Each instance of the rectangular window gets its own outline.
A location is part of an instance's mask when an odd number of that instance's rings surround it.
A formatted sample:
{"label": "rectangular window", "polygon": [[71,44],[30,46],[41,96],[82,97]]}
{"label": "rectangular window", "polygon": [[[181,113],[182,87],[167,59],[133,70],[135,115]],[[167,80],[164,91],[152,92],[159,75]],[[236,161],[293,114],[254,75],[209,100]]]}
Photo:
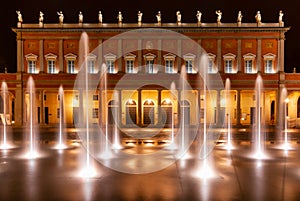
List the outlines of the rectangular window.
{"label": "rectangular window", "polygon": [[54,74],[55,72],[55,61],[53,60],[48,60],[48,73],[50,74]]}
{"label": "rectangular window", "polygon": [[265,60],[265,73],[272,73],[273,71],[273,60]]}
{"label": "rectangular window", "polygon": [[95,72],[95,61],[93,60],[88,60],[87,64],[88,66],[88,70],[90,74],[94,74]]}
{"label": "rectangular window", "polygon": [[28,62],[28,73],[30,73],[34,74],[36,70],[36,61],[30,60]]}
{"label": "rectangular window", "polygon": [[225,73],[232,73],[233,71],[233,64],[232,60],[225,60]]}
{"label": "rectangular window", "polygon": [[253,61],[251,60],[246,60],[245,63],[245,73],[253,73]]}
{"label": "rectangular window", "polygon": [[209,60],[208,63],[208,73],[213,73],[213,60]]}
{"label": "rectangular window", "polygon": [[93,100],[96,101],[98,100],[98,95],[93,95]]}
{"label": "rectangular window", "polygon": [[185,61],[186,67],[186,72],[189,73],[193,73],[193,61],[191,60],[187,60]]}
{"label": "rectangular window", "polygon": [[110,73],[114,73],[114,62],[112,60],[108,60],[106,63],[107,67],[107,72]]}
{"label": "rectangular window", "polygon": [[147,60],[146,63],[146,73],[152,74],[153,72],[154,74],[154,60]]}
{"label": "rectangular window", "polygon": [[75,73],[75,61],[73,60],[68,60],[67,64],[68,72],[68,73],[73,74]]}
{"label": "rectangular window", "polygon": [[126,60],[126,72],[129,73],[133,73],[134,71],[134,64],[133,60]]}
{"label": "rectangular window", "polygon": [[92,113],[92,117],[94,118],[98,118],[99,109],[97,108],[93,108]]}
{"label": "rectangular window", "polygon": [[166,60],[165,63],[166,61],[165,72],[168,73],[173,73],[173,62],[174,64],[173,60]]}

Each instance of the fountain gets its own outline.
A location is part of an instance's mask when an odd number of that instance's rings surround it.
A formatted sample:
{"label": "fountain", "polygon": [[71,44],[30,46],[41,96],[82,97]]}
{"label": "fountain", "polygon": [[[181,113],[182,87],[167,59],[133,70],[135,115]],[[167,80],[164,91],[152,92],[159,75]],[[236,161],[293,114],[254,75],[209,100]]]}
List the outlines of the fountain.
{"label": "fountain", "polygon": [[264,147],[265,149],[265,136],[262,129],[262,122],[264,122],[262,111],[263,91],[263,81],[261,75],[258,75],[256,79],[255,86],[255,98],[256,102],[255,113],[255,123],[253,127],[254,145],[254,152],[253,157],[257,159],[263,159],[266,157]]}
{"label": "fountain", "polygon": [[230,93],[231,83],[229,78],[227,78],[225,82],[225,98],[226,106],[227,114],[226,112],[227,120],[227,147],[226,145],[227,150],[229,150],[233,149],[232,141],[231,140],[232,136],[231,129],[231,114],[230,116],[231,110]]}
{"label": "fountain", "polygon": [[11,147],[8,142],[7,137],[7,123],[6,119],[7,111],[7,96],[8,92],[7,85],[5,81],[3,81],[1,87],[1,92],[3,103],[3,115],[2,119],[3,127],[3,134],[2,141],[0,145],[0,149],[7,149]]}
{"label": "fountain", "polygon": [[[279,122],[279,125],[284,125],[283,129],[284,133],[284,138],[283,142],[281,146],[281,148],[287,151],[287,150],[291,149],[290,143],[288,141],[288,110],[287,106],[289,102],[288,96],[287,95],[287,91],[285,87],[281,90],[280,103],[279,116],[284,116],[284,122]],[[280,134],[280,135],[282,134],[281,129]]]}
{"label": "fountain", "polygon": [[59,88],[59,137],[57,146],[54,148],[61,149],[65,149],[67,147],[65,143],[66,138],[64,134],[63,133],[64,117],[64,91],[62,85]]}
{"label": "fountain", "polygon": [[90,155],[92,150],[91,149],[90,145],[92,141],[90,138],[90,114],[89,110],[90,110],[92,104],[89,97],[89,73],[88,69],[87,58],[89,50],[88,45],[88,35],[84,32],[83,32],[80,39],[79,46],[79,64],[82,66],[80,71],[78,75],[80,78],[80,83],[79,83],[81,91],[80,92],[81,99],[80,100],[80,108],[82,115],[80,115],[79,120],[79,125],[80,129],[79,134],[81,138],[85,143],[86,147],[86,152],[83,161],[84,159],[84,166],[80,173],[80,176],[86,178],[94,177],[96,174]]}
{"label": "fountain", "polygon": [[185,105],[186,88],[185,84],[186,78],[186,67],[182,65],[181,70],[181,91],[182,92],[180,98],[181,96],[180,103],[180,109],[181,114],[180,118],[181,124],[181,130],[179,140],[180,150],[181,154],[185,152],[186,147],[186,143],[188,140],[188,134],[187,136],[188,131],[186,129],[186,124],[185,120],[186,116],[185,111],[186,103]]}
{"label": "fountain", "polygon": [[[118,105],[115,105],[114,103],[112,110],[113,115],[114,119],[113,128],[113,141],[112,148],[115,149],[121,149],[122,147],[120,143],[120,135],[118,126],[119,118],[119,109]],[[114,100],[116,100],[116,104],[120,103],[119,102],[118,93],[114,93]]]}
{"label": "fountain", "polygon": [[26,158],[33,159],[38,157],[38,153],[36,144],[37,138],[37,130],[36,126],[37,124],[36,119],[35,95],[35,86],[33,78],[30,76],[28,79],[27,85],[28,101],[28,108],[27,106],[28,112],[27,125],[27,129],[29,129],[27,133],[28,141],[28,146],[29,146],[26,154],[25,155]]}

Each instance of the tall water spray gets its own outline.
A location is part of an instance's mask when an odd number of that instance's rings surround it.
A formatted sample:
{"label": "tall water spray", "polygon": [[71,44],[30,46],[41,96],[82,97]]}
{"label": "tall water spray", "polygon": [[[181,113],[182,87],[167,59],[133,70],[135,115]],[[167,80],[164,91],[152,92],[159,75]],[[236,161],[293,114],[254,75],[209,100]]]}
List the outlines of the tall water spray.
{"label": "tall water spray", "polygon": [[8,149],[7,136],[7,127],[6,129],[7,124],[6,120],[7,110],[7,91],[8,93],[7,85],[5,81],[3,81],[1,87],[1,93],[3,101],[3,140],[0,146],[0,148],[6,149],[7,147]]}
{"label": "tall water spray", "polygon": [[288,106],[287,108],[289,101],[287,91],[287,90],[284,86],[281,91],[280,102],[279,115],[280,117],[284,116],[283,121],[280,118],[278,123],[280,126],[279,133],[281,137],[282,133],[282,128],[283,126],[284,136],[282,148],[286,150],[290,149],[291,148],[288,141]]}
{"label": "tall water spray", "polygon": [[29,143],[28,141],[29,147],[29,149],[26,155],[27,155],[28,158],[36,158],[38,153],[37,152],[36,142],[37,138],[36,124],[37,124],[36,120],[35,97],[35,86],[33,78],[30,76],[28,79],[27,86],[28,100],[28,104],[27,108],[28,110],[27,129],[29,129],[28,131]]}
{"label": "tall water spray", "polygon": [[265,157],[264,151],[265,143],[265,136],[262,129],[263,121],[262,107],[263,93],[263,81],[261,75],[258,75],[256,79],[255,86],[255,98],[256,102],[255,113],[255,122],[253,131],[254,139],[254,156],[255,158],[260,159]]}
{"label": "tall water spray", "polygon": [[113,126],[113,143],[112,148],[117,149],[121,149],[122,147],[120,141],[120,135],[118,126],[119,118],[119,108],[118,104],[120,100],[119,101],[118,93],[115,92],[114,95],[115,104],[112,105],[112,111],[114,119]]}
{"label": "tall water spray", "polygon": [[226,111],[227,121],[227,149],[229,150],[233,148],[232,143],[232,139],[231,141],[232,136],[231,127],[231,114],[230,116],[231,110],[230,93],[231,85],[230,80],[228,77],[225,82],[225,105],[227,112]]}
{"label": "tall water spray", "polygon": [[186,101],[186,82],[185,84],[186,76],[186,70],[185,66],[182,66],[181,69],[181,92],[182,92],[180,97],[181,97],[180,103],[181,113],[180,115],[181,119],[181,131],[179,141],[180,148],[181,153],[184,153],[186,148],[186,143],[188,140],[188,131],[185,129],[187,128],[186,123],[186,119],[184,118],[188,118],[185,113]]}
{"label": "tall water spray", "polygon": [[64,134],[63,135],[64,123],[64,91],[62,84],[59,88],[58,95],[59,93],[59,135],[58,144],[56,148],[61,149],[66,148],[65,142],[66,138]]}

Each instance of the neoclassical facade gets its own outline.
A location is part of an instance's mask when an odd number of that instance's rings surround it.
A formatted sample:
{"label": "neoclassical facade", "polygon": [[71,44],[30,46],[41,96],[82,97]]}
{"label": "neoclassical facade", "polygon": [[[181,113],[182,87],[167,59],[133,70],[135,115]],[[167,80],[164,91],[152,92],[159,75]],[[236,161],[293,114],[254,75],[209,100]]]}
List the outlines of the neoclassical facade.
{"label": "neoclassical facade", "polygon": [[[228,117],[234,126],[248,126],[255,123],[254,117],[256,104],[255,91],[255,84],[259,74],[263,81],[261,110],[265,125],[279,125],[285,120],[282,107],[287,106],[287,114],[289,121],[297,124],[297,118],[300,118],[300,76],[296,73],[284,73],[284,48],[285,34],[290,28],[284,26],[284,22],[266,23],[259,22],[251,23],[223,23],[219,21],[215,23],[203,23],[200,18],[194,23],[185,23],[181,21],[174,23],[142,23],[140,19],[137,23],[102,23],[102,17],[100,23],[86,23],[82,22],[71,24],[61,22],[57,24],[46,24],[41,21],[36,24],[27,24],[22,21],[12,30],[16,33],[17,47],[17,73],[2,73],[0,82],[5,80],[8,86],[9,98],[7,109],[9,118],[17,126],[23,125],[28,121],[29,99],[26,89],[28,78],[32,77],[35,83],[36,98],[35,103],[37,122],[41,125],[55,125],[59,123],[60,99],[58,92],[61,85],[64,90],[64,122],[68,125],[73,125],[80,114],[80,106],[82,102],[82,92],[73,87],[81,67],[83,55],[91,79],[106,80],[90,91],[91,105],[90,119],[94,123],[111,124],[116,118],[122,127],[155,127],[163,124],[167,126],[171,124],[178,125],[183,118],[186,124],[194,125],[205,122],[220,127]],[[88,35],[87,46],[88,52],[82,54],[82,32]],[[205,67],[205,79],[210,82],[210,87],[204,90],[202,77],[199,72]],[[175,35],[162,35],[163,31],[181,34],[179,38]],[[287,92],[286,101],[282,102],[282,92],[285,88]],[[226,80],[230,82],[230,90],[225,89]],[[221,81],[223,87],[213,85],[216,81]],[[187,87],[181,83],[183,72]],[[3,113],[3,106],[0,106],[0,113]],[[230,101],[230,107],[225,105]],[[129,32],[129,36],[123,34]]]}

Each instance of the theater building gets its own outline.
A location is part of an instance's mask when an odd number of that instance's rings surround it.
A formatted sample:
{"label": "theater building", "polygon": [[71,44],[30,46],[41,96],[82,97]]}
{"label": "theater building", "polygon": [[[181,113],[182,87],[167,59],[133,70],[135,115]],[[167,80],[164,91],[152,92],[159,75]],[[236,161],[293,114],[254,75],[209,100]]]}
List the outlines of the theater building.
{"label": "theater building", "polygon": [[[122,127],[154,127],[173,124],[178,125],[182,119],[188,124],[208,123],[215,126],[222,126],[229,118],[234,126],[248,126],[255,123],[254,116],[257,101],[255,97],[255,85],[258,75],[262,77],[263,86],[261,100],[261,110],[265,125],[279,125],[285,120],[281,109],[287,106],[287,113],[290,122],[297,124],[297,118],[300,118],[300,76],[296,73],[284,73],[284,50],[285,34],[289,29],[283,22],[265,23],[260,22],[248,23],[200,23],[196,23],[170,22],[152,23],[86,23],[82,22],[71,24],[64,23],[50,24],[39,23],[35,24],[28,24],[21,22],[11,30],[16,34],[17,48],[17,73],[1,73],[1,81],[5,80],[8,86],[9,94],[7,109],[8,119],[17,126],[23,125],[28,121],[29,105],[29,96],[26,90],[29,77],[33,78],[35,85],[35,115],[39,125],[55,125],[59,123],[60,99],[58,92],[61,85],[64,90],[64,122],[70,126],[74,125],[77,116],[82,115],[79,108],[83,104],[82,91],[73,88],[82,63],[80,56],[82,48],[82,32],[86,33],[88,37],[88,51],[84,56],[91,79],[106,80],[89,92],[90,102],[90,119],[94,123],[112,124],[115,116]],[[210,85],[205,91],[203,85],[203,77],[199,76],[200,72],[205,67],[205,79],[210,81]],[[161,37],[163,30],[177,33],[183,36],[178,38],[173,35],[166,37]],[[184,88],[181,81],[183,73],[188,87]],[[287,90],[286,102],[282,101],[283,89]],[[230,90],[225,89],[225,81],[230,80]],[[144,36],[138,37],[133,34],[142,32]],[[222,81],[222,87],[214,84],[218,81]],[[203,54],[206,62],[199,62]],[[230,107],[225,106],[230,99]],[[107,73],[103,75],[103,67]],[[2,105],[0,112],[4,113]],[[123,34],[130,32],[129,36]]]}

